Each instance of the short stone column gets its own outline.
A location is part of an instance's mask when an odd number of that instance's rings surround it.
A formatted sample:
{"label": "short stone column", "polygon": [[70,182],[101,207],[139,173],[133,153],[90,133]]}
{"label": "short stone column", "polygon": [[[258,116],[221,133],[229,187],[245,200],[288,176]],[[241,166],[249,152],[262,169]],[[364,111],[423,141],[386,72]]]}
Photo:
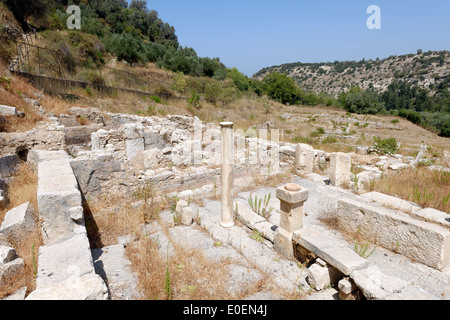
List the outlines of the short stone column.
{"label": "short stone column", "polygon": [[289,258],[294,258],[294,249],[292,241],[292,233],[303,228],[303,206],[309,195],[309,190],[293,183],[289,183],[284,186],[278,187],[275,194],[280,201],[280,222],[275,234],[274,241],[274,248],[280,252],[280,253]]}
{"label": "short stone column", "polygon": [[342,188],[348,188],[350,182],[351,168],[351,158],[349,154],[339,152],[337,153],[332,153],[330,157],[329,177],[331,185]]}
{"label": "short stone column", "polygon": [[222,143],[221,180],[221,219],[220,226],[227,228],[234,226],[233,215],[233,198],[232,194],[233,178],[234,144],[233,133],[233,122],[221,122]]}

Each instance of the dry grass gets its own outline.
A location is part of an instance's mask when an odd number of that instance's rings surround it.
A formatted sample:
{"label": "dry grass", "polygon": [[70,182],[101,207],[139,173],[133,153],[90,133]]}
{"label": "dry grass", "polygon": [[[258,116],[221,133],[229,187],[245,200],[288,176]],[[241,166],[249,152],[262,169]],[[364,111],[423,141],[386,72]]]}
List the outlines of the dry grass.
{"label": "dry grass", "polygon": [[401,198],[418,204],[424,207],[430,207],[450,214],[450,172],[428,169],[425,165],[417,168],[412,168],[403,170],[399,173],[385,176],[375,182],[374,190],[383,193]]}
{"label": "dry grass", "polygon": [[[132,263],[132,267],[139,277],[139,287],[142,294],[141,299],[156,300],[240,300],[247,296],[262,290],[269,291],[286,299],[300,299],[304,296],[299,293],[286,292],[275,285],[272,281],[270,275],[263,270],[259,270],[262,274],[261,279],[250,285],[241,286],[236,292],[230,292],[229,288],[233,280],[230,276],[231,266],[238,264],[249,271],[258,267],[238,263],[227,258],[212,261],[205,256],[202,251],[183,248],[174,243],[174,252],[168,257],[158,251],[158,244],[147,237],[143,236],[140,240],[127,247],[127,255]],[[170,279],[170,288],[167,284],[167,279]],[[165,234],[170,237],[165,229]]]}
{"label": "dry grass", "polygon": [[[27,234],[28,235],[19,241],[12,239],[6,239],[16,251],[20,258],[24,259],[24,267],[23,271],[8,278],[7,282],[0,287],[0,298],[13,293],[21,287],[27,286],[27,294],[35,289],[35,281],[36,267],[38,256],[38,249],[42,242],[40,229],[37,223],[36,228]],[[13,180],[9,187],[8,192],[10,199],[10,204],[6,209],[0,212],[0,221],[3,221],[5,214],[13,208],[27,202],[31,203],[35,209],[36,213],[35,220],[38,221],[37,206],[37,175],[30,165],[24,163],[19,168],[15,175]]]}
{"label": "dry grass", "polygon": [[15,107],[20,111],[22,111],[26,114],[24,118],[14,117],[7,117],[7,121],[2,130],[6,132],[22,132],[30,130],[36,126],[38,122],[43,120],[43,117],[37,113],[35,109],[24,101],[24,97],[34,97],[34,94],[38,92],[27,80],[17,76],[12,76],[10,79],[3,74],[0,74],[0,104]]}

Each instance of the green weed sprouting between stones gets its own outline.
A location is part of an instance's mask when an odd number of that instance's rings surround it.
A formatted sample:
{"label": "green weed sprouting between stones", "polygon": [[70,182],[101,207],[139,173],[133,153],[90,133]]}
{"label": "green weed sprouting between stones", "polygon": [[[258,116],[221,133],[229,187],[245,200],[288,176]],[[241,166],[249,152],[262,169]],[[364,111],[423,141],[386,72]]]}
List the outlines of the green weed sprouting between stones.
{"label": "green weed sprouting between stones", "polygon": [[250,206],[254,212],[266,219],[269,219],[274,209],[273,207],[268,208],[268,204],[270,200],[271,196],[271,194],[269,193],[262,198],[258,199],[257,195],[255,195],[254,200],[251,193],[248,199],[248,201]]}
{"label": "green weed sprouting between stones", "polygon": [[368,253],[367,251],[369,247],[369,244],[367,243],[359,243],[357,239],[355,239],[354,250],[357,254],[363,258],[367,259],[368,258],[373,254],[376,248],[375,246],[372,251]]}

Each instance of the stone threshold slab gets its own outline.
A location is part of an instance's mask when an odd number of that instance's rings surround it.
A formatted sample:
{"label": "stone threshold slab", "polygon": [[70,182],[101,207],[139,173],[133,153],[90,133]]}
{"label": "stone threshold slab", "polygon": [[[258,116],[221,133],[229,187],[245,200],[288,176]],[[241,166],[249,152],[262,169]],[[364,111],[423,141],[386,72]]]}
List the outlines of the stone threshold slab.
{"label": "stone threshold slab", "polygon": [[369,261],[361,257],[349,247],[349,244],[344,240],[340,240],[335,237],[331,237],[324,233],[323,230],[316,229],[311,224],[308,227],[294,232],[292,236],[292,240],[304,248],[313,253],[337,269],[345,275],[350,275],[353,271],[365,268],[369,265]]}

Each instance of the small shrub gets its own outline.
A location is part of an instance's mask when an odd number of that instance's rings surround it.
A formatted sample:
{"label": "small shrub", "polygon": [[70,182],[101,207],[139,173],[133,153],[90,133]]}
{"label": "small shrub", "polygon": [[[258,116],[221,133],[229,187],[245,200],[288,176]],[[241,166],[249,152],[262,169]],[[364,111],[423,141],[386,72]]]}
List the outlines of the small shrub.
{"label": "small shrub", "polygon": [[377,151],[382,153],[385,154],[390,154],[394,153],[397,149],[397,141],[395,138],[391,138],[383,139],[375,136],[374,141],[374,146],[373,146]]}
{"label": "small shrub", "polygon": [[187,104],[188,102],[189,106],[197,108],[197,109],[200,108],[200,95],[196,94],[195,91],[191,91],[191,95],[187,100]]}

